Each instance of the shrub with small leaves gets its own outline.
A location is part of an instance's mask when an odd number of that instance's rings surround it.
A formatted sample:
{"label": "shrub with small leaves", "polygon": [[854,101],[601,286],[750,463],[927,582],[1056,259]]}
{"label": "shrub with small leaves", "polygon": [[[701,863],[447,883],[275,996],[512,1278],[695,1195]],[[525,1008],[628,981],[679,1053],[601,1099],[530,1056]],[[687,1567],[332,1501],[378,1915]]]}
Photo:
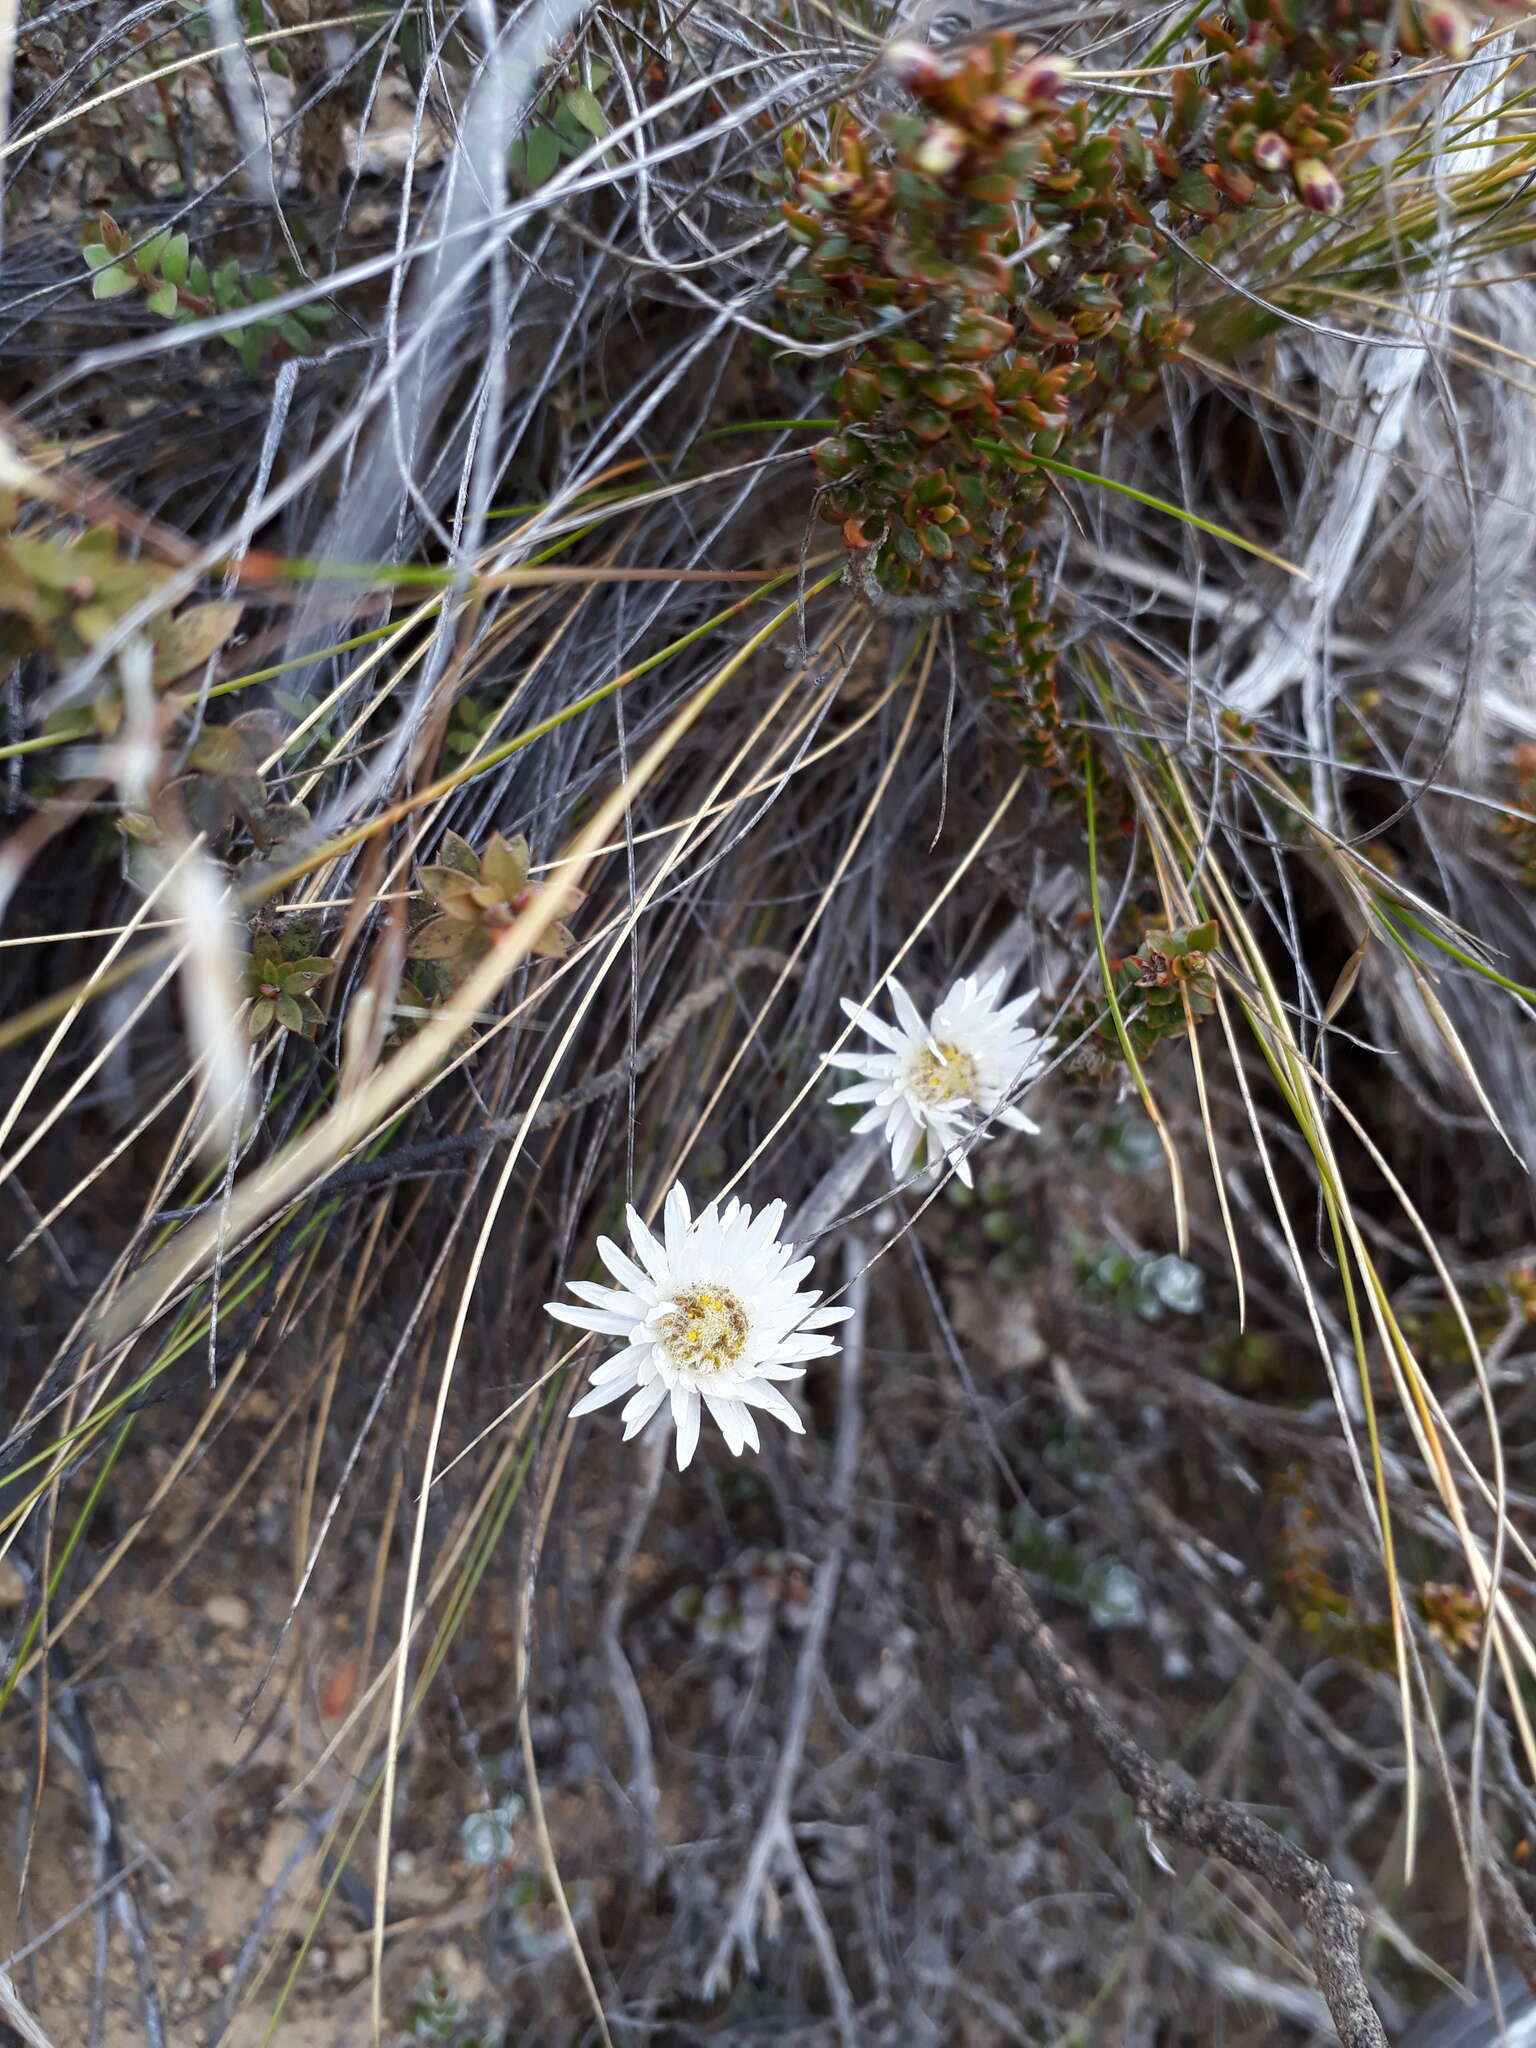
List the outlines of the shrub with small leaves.
{"label": "shrub with small leaves", "polygon": [[308,952],[313,934],[301,924],[281,933],[263,928],[253,933],[251,953],[247,967],[247,993],[252,1000],[248,1020],[249,1035],[256,1040],[275,1027],[312,1039],[325,1019],[310,991],[334,972],[334,961]]}
{"label": "shrub with small leaves", "polygon": [[516,1847],[516,1825],[523,1813],[523,1801],[514,1793],[498,1804],[478,1809],[464,1817],[460,1830],[461,1855],[467,1865],[476,1869],[496,1868],[511,1861]]}
{"label": "shrub with small leaves", "polygon": [[268,757],[279,747],[287,727],[275,711],[258,710],[239,714],[227,724],[203,726],[187,751],[183,772],[162,790],[151,814],[125,812],[121,820],[124,829],[139,840],[154,841],[168,812],[177,814],[178,822],[204,835],[216,847],[237,823],[245,827],[259,855],[268,855],[304,831],[310,815],[303,804],[269,800],[263,767]]}
{"label": "shrub with small leaves", "polygon": [[687,1585],[674,1595],[669,1607],[674,1619],[691,1626],[700,1649],[724,1648],[746,1657],[759,1655],[771,1638],[776,1622],[797,1633],[809,1620],[812,1570],[810,1560],[798,1553],[781,1550],[762,1551],[754,1547],[746,1549],[706,1587]]}
{"label": "shrub with small leaves", "polygon": [[476,2019],[470,2009],[445,1980],[427,1972],[420,1980],[406,2014],[407,2036],[412,2041],[440,2044],[440,2048],[501,2048],[505,2033],[500,2025],[488,2025]]}
{"label": "shrub with small leaves", "polygon": [[[19,529],[20,505],[12,492],[0,492],[0,660],[40,653],[62,668],[85,657],[129,612],[151,597],[169,574],[164,564],[125,552],[120,534],[104,525],[73,534],[60,534],[44,529]],[[106,729],[115,731],[119,714],[114,712]]]}
{"label": "shrub with small leaves", "polygon": [[1058,1526],[1045,1522],[1033,1508],[1022,1504],[1012,1511],[1007,1524],[1008,1552],[1013,1562],[1058,1598],[1083,1606],[1097,1626],[1107,1629],[1140,1625],[1146,1620],[1147,1602],[1142,1580],[1118,1558],[1095,1556],[1092,1551],[1073,1542]]}
{"label": "shrub with small leaves", "polygon": [[[1111,965],[1111,982],[1127,1038],[1138,1059],[1147,1059],[1164,1039],[1185,1035],[1187,1025],[1213,1013],[1217,986],[1211,957],[1219,941],[1219,923],[1214,920],[1183,930],[1149,930],[1137,952]],[[1105,1074],[1123,1053],[1112,1013],[1103,1003],[1091,999],[1067,1014],[1057,1026],[1056,1039],[1063,1050],[1072,1046],[1075,1065],[1086,1074]]]}
{"label": "shrub with small leaves", "polygon": [[545,184],[564,159],[576,157],[609,132],[609,124],[596,95],[611,75],[611,66],[595,56],[586,62],[586,78],[572,85],[551,87],[538,97],[524,131],[513,142],[509,151],[509,169],[531,190]]}
{"label": "shrub with small leaves", "polygon": [[1485,1615],[1484,1603],[1470,1588],[1447,1582],[1429,1582],[1420,1589],[1420,1607],[1429,1635],[1451,1654],[1475,1653],[1480,1646]]}
{"label": "shrub with small leaves", "polygon": [[[434,910],[413,932],[406,950],[411,961],[434,964],[455,988],[532,903],[536,891],[530,883],[530,848],[521,833],[508,842],[498,831],[479,855],[458,835],[450,831],[444,834],[437,863],[420,869],[417,879]],[[533,952],[544,958],[562,958],[575,942],[565,925],[555,922],[535,942]]]}
{"label": "shrub with small leaves", "polygon": [[1037,592],[1033,548],[1060,463],[1081,466],[1108,421],[1148,395],[1191,331],[1178,305],[1186,250],[1210,263],[1227,254],[1233,214],[1294,203],[1328,213],[1344,201],[1336,155],[1353,137],[1353,105],[1338,88],[1372,78],[1404,48],[1447,51],[1465,44],[1466,25],[1450,4],[1405,12],[1389,0],[1239,0],[1191,26],[1142,111],[1133,93],[1062,105],[1072,66],[1060,55],[1033,53],[1006,31],[942,53],[915,43],[892,44],[886,62],[920,109],[888,120],[879,139],[839,116],[830,153],[816,156],[803,129],[786,135],[786,226],[805,252],[783,289],[796,331],[834,349],[837,431],[816,449],[821,515],[842,527],[854,577],[873,601],[916,601],[961,612],[1025,752],[1062,780],[1085,742],[1065,733],[1055,694],[1055,631]]}
{"label": "shrub with small leaves", "polygon": [[139,241],[106,213],[101,213],[83,243],[82,254],[92,277],[92,296],[101,301],[141,293],[150,312],[181,324],[240,308],[250,308],[250,321],[222,330],[222,340],[237,352],[245,369],[253,373],[264,364],[307,354],[316,346],[316,331],[330,323],[332,309],[312,303],[278,315],[262,315],[260,307],[288,290],[299,280],[243,275],[239,260],[232,257],[212,271],[191,249],[186,233],[157,233]]}
{"label": "shrub with small leaves", "polygon": [[1390,1668],[1393,1656],[1392,1626],[1385,1616],[1364,1615],[1333,1569],[1333,1554],[1307,1468],[1299,1463],[1287,1469],[1272,1483],[1271,1500],[1274,1516],[1272,1548],[1277,1589],[1282,1602],[1304,1634],[1316,1642],[1321,1654],[1350,1656],[1374,1669]]}

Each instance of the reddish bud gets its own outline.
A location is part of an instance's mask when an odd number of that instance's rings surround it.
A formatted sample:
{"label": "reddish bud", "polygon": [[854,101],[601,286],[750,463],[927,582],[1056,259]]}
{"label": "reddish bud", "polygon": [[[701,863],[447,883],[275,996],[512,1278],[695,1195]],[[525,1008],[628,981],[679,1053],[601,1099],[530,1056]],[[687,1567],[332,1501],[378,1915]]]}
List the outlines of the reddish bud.
{"label": "reddish bud", "polygon": [[1433,0],[1422,9],[1423,30],[1430,44],[1443,55],[1455,62],[1465,61],[1471,52],[1471,31],[1469,22],[1454,0]]}
{"label": "reddish bud", "polygon": [[1075,67],[1069,58],[1056,52],[1034,57],[1024,68],[1018,79],[1016,88],[1027,105],[1037,107],[1053,102]]}
{"label": "reddish bud", "polygon": [[1257,136],[1252,145],[1252,161],[1258,169],[1267,173],[1277,173],[1285,169],[1290,160],[1290,148],[1283,137],[1273,131],[1264,131]]}
{"label": "reddish bud", "polygon": [[926,45],[910,41],[899,41],[888,45],[885,54],[886,66],[906,89],[916,97],[926,99],[943,87],[947,75],[945,68],[934,51]]}
{"label": "reddish bud", "polygon": [[1315,158],[1304,158],[1295,163],[1292,173],[1297,196],[1306,207],[1322,213],[1336,212],[1343,204],[1343,189],[1337,176],[1327,164]]}
{"label": "reddish bud", "polygon": [[831,169],[819,174],[815,181],[816,186],[832,206],[841,206],[851,200],[861,189],[861,180],[856,174],[845,169]]}
{"label": "reddish bud", "polygon": [[970,122],[976,133],[999,140],[1017,133],[1029,125],[1030,113],[1019,101],[998,94],[988,94],[977,100],[969,112]]}
{"label": "reddish bud", "polygon": [[970,145],[964,133],[949,122],[935,121],[928,128],[913,152],[913,161],[916,168],[927,176],[941,178],[950,175],[965,158]]}

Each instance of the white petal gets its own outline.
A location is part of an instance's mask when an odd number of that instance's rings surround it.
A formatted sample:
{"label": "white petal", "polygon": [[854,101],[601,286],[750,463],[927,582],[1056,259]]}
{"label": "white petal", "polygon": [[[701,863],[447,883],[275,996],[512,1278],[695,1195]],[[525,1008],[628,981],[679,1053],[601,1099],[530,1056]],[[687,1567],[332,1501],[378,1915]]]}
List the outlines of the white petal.
{"label": "white petal", "polygon": [[870,1080],[883,1080],[893,1076],[899,1065],[898,1055],[891,1053],[846,1052],[823,1055],[825,1065],[846,1069],[859,1074]]}
{"label": "white petal", "polygon": [[595,1243],[598,1255],[608,1270],[622,1285],[648,1302],[653,1298],[654,1284],[639,1265],[633,1260],[611,1239],[600,1235]]}
{"label": "white petal", "polygon": [[570,1412],[572,1419],[594,1411],[622,1397],[629,1391],[632,1384],[632,1376],[626,1375],[608,1384],[594,1386],[574,1404]]}
{"label": "white petal", "polygon": [[905,1042],[900,1035],[871,1011],[858,1006],[844,997],[841,1001],[841,1007],[852,1022],[877,1041],[897,1053],[903,1051]]}
{"label": "white petal", "polygon": [[839,1091],[828,1099],[833,1106],[875,1101],[883,1091],[883,1082],[877,1079],[864,1081]]}
{"label": "white petal", "polygon": [[673,1392],[672,1405],[677,1431],[676,1449],[678,1470],[685,1469],[693,1457],[700,1433],[701,1405],[699,1396],[691,1390],[679,1390]]}
{"label": "white petal", "polygon": [[577,1328],[604,1334],[628,1336],[637,1321],[634,1316],[620,1316],[608,1311],[572,1304],[553,1302],[545,1304],[546,1311],[557,1320]]}
{"label": "white petal", "polygon": [[1040,1135],[1040,1127],[1019,1109],[1009,1107],[997,1112],[999,1120],[1014,1130],[1032,1135]]}
{"label": "white petal", "polygon": [[839,1344],[829,1337],[810,1334],[801,1335],[793,1334],[786,1337],[774,1346],[775,1355],[786,1360],[806,1360],[812,1358],[836,1355],[840,1348]]}
{"label": "white petal", "polygon": [[638,1389],[623,1411],[621,1419],[625,1422],[624,1440],[628,1441],[642,1429],[665,1400],[667,1392],[665,1385],[659,1378]]}
{"label": "white petal", "polygon": [[792,1405],[767,1378],[759,1378],[739,1385],[732,1389],[734,1397],[775,1417],[795,1433],[804,1434],[804,1423]]}
{"label": "white petal", "polygon": [[668,1258],[675,1262],[682,1251],[692,1218],[688,1198],[681,1182],[676,1182],[669,1192],[664,1205],[664,1234]]}
{"label": "white petal", "polygon": [[745,1404],[731,1397],[705,1394],[703,1398],[711,1416],[719,1428],[731,1453],[739,1458],[746,1443],[749,1411]]}
{"label": "white petal", "polygon": [[894,975],[889,978],[889,986],[899,1022],[908,1037],[923,1041],[928,1034],[926,1025],[904,985]]}
{"label": "white petal", "polygon": [[641,1261],[652,1279],[659,1286],[666,1286],[668,1270],[665,1250],[633,1206],[626,1207],[626,1217],[631,1237]]}
{"label": "white petal", "polygon": [[852,1306],[827,1306],[817,1308],[805,1315],[798,1326],[802,1329],[814,1329],[827,1327],[848,1320],[854,1313]]}
{"label": "white petal", "polygon": [[642,1377],[649,1378],[649,1371],[642,1375],[639,1369],[642,1360],[649,1361],[650,1345],[629,1346],[599,1364],[591,1374],[590,1384],[596,1386],[619,1380],[625,1380],[637,1385]]}
{"label": "white petal", "polygon": [[639,1303],[628,1290],[616,1289],[594,1282],[573,1280],[566,1282],[570,1292],[580,1300],[592,1306],[607,1309],[616,1314],[628,1314],[631,1321],[640,1321],[643,1311],[643,1304]]}
{"label": "white petal", "polygon": [[921,1126],[909,1116],[898,1128],[892,1138],[892,1169],[894,1177],[899,1180],[905,1178],[916,1154],[921,1133]]}

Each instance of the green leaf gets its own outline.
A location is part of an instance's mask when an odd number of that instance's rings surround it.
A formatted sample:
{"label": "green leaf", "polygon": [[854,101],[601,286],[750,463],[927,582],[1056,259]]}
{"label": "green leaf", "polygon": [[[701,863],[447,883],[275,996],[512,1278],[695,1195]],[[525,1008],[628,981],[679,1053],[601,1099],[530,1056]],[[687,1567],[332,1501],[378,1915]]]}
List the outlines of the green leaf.
{"label": "green leaf", "polygon": [[177,310],[179,301],[176,285],[167,282],[159,285],[146,301],[149,310],[162,317],[169,318],[173,317]]}
{"label": "green leaf", "polygon": [[151,273],[156,271],[169,241],[169,236],[163,233],[150,237],[137,252],[136,261],[141,272]]}
{"label": "green leaf", "polygon": [[592,92],[586,86],[579,86],[564,96],[563,105],[588,133],[595,138],[601,138],[609,132],[609,125],[602,109]]}
{"label": "green leaf", "polygon": [[559,138],[553,130],[542,125],[530,127],[526,140],[527,174],[528,183],[535,187],[542,186],[557,168],[561,153]]}
{"label": "green leaf", "polygon": [[91,270],[96,271],[106,267],[113,261],[113,253],[104,244],[98,243],[85,243],[82,249],[82,255],[87,265]]}
{"label": "green leaf", "polygon": [[310,347],[310,335],[303,323],[296,318],[286,315],[278,323],[278,331],[282,337],[292,348],[301,353]]}
{"label": "green leaf", "polygon": [[184,233],[178,233],[168,240],[159,265],[161,278],[176,287],[185,284],[188,278],[190,254],[188,236]]}
{"label": "green leaf", "polygon": [[275,1017],[275,1003],[270,999],[263,998],[254,1003],[248,1019],[248,1031],[252,1038],[261,1037],[270,1027]]}
{"label": "green leaf", "polygon": [[240,272],[238,259],[232,257],[212,275],[212,294],[218,307],[223,311],[240,302]]}
{"label": "green leaf", "polygon": [[92,283],[92,296],[97,300],[111,299],[130,293],[136,289],[137,279],[132,271],[119,264],[111,264],[97,270]]}
{"label": "green leaf", "polygon": [[274,1008],[277,1021],[290,1031],[303,1033],[305,1025],[304,1014],[298,1003],[291,995],[283,994],[276,999]]}
{"label": "green leaf", "polygon": [[206,267],[201,258],[195,256],[190,259],[186,282],[189,289],[198,297],[208,297],[210,292],[210,280]]}

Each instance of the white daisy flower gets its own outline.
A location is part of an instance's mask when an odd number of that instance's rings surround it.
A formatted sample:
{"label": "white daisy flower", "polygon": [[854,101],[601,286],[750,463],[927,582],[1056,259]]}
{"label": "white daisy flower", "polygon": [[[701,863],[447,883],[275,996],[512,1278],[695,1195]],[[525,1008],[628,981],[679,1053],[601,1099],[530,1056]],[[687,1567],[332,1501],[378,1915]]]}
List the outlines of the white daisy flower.
{"label": "white daisy flower", "polygon": [[872,1105],[853,1128],[858,1134],[884,1126],[896,1178],[904,1178],[921,1148],[928,1167],[947,1159],[965,1186],[972,1182],[966,1149],[983,1123],[994,1121],[1034,1135],[1039,1127],[1006,1099],[1041,1070],[1048,1057],[1045,1037],[1018,1022],[1039,994],[1036,989],[1006,1004],[999,1003],[1007,975],[1001,970],[984,983],[971,976],[956,981],[926,1024],[907,991],[893,975],[889,983],[898,1022],[894,1028],[845,998],[843,1011],[884,1050],[828,1054],[828,1064],[850,1069],[865,1078],[832,1097],[833,1102]]}
{"label": "white daisy flower", "polygon": [[580,1416],[629,1394],[622,1416],[628,1441],[667,1400],[676,1427],[678,1468],[687,1467],[699,1439],[702,1407],[708,1409],[734,1455],[761,1447],[753,1410],[761,1409],[800,1434],[805,1425],[775,1382],[802,1377],[808,1359],[834,1354],[840,1347],[820,1332],[852,1315],[850,1307],[820,1307],[821,1293],[797,1290],[815,1263],[778,1238],[786,1205],[776,1200],[757,1214],[733,1197],[722,1212],[714,1201],[694,1220],[684,1188],[676,1183],[664,1203],[663,1239],[657,1238],[632,1206],[626,1214],[638,1264],[608,1238],[597,1239],[598,1253],[618,1287],[574,1280],[568,1284],[580,1305],[548,1302],[547,1311],[562,1323],[622,1339],[624,1347],[596,1367],[589,1390],[570,1412]]}

